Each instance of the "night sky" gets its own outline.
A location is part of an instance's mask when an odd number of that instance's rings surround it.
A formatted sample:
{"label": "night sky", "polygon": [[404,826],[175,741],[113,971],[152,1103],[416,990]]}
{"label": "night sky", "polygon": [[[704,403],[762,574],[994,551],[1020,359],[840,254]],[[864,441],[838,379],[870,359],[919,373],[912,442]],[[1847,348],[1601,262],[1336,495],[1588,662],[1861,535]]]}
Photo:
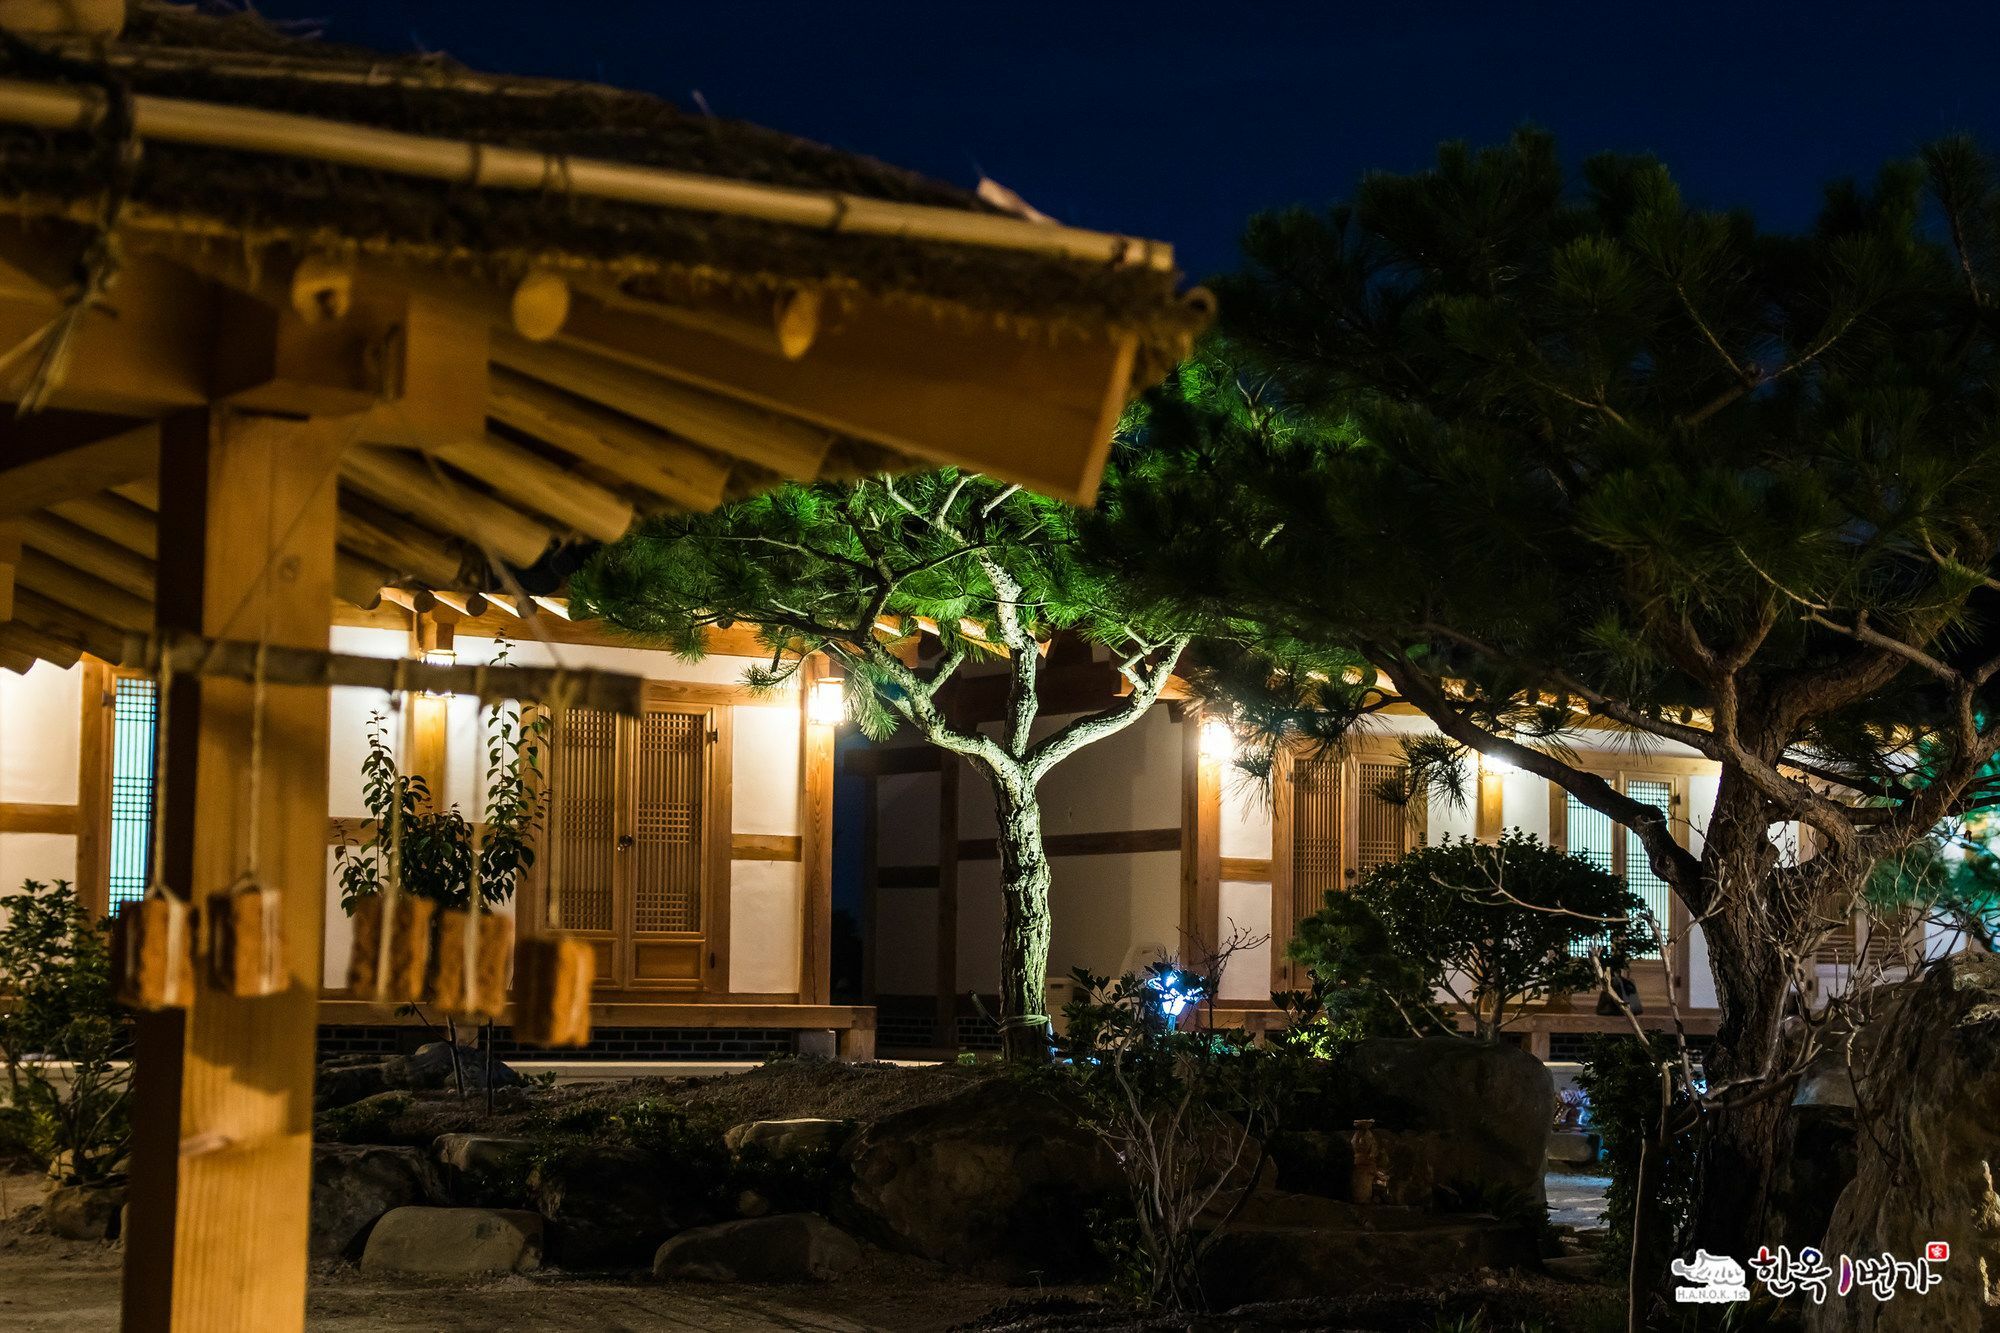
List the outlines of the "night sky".
{"label": "night sky", "polygon": [[1339,199],[1363,170],[1421,168],[1442,138],[1492,142],[1527,120],[1554,129],[1572,160],[1599,149],[1654,152],[1668,162],[1694,203],[1749,207],[1769,226],[1807,223],[1824,180],[1861,174],[1939,134],[1968,129],[2000,150],[1999,6],[1964,3],[1663,3],[1486,0],[1482,3],[1091,3],[859,3],[854,0],[258,0],[267,17],[317,19],[328,37],[394,50],[444,51],[477,68],[606,81],[752,120],[970,186],[983,171],[1066,223],[1171,239],[1196,277],[1232,264],[1242,219],[1261,208]]}

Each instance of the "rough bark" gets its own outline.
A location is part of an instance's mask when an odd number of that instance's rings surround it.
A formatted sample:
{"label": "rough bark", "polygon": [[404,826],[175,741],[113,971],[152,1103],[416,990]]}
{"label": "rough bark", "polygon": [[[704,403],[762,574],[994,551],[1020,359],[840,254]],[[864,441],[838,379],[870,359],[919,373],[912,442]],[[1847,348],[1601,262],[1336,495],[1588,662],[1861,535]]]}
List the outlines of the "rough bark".
{"label": "rough bark", "polygon": [[1048,1050],[1045,989],[1051,934],[1049,899],[1052,875],[1043,840],[1040,806],[1032,786],[1016,775],[992,774],[997,811],[1003,914],[1000,978],[1000,1018],[1004,1053],[1009,1060],[1045,1060]]}

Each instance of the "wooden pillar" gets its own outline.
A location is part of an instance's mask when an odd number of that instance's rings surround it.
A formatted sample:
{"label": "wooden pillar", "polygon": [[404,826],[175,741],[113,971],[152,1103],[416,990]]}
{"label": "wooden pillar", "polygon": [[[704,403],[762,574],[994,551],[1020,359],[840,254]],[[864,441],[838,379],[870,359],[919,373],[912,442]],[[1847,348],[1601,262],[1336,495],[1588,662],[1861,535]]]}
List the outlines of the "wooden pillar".
{"label": "wooden pillar", "polygon": [[941,752],[938,789],[938,855],[935,964],[936,984],[936,1041],[941,1048],[951,1050],[957,1047],[958,996],[959,783],[963,761],[955,754]]}
{"label": "wooden pillar", "polygon": [[1475,816],[1475,837],[1478,841],[1489,842],[1498,840],[1503,830],[1504,820],[1505,779],[1504,774],[1481,768],[1477,780],[1477,804]]}
{"label": "wooden pillar", "polygon": [[[431,809],[442,810],[449,808],[447,756],[448,750],[449,699],[415,690],[403,701],[406,731],[403,769],[406,775],[423,777],[431,793]],[[434,655],[454,654],[455,613],[431,611],[417,614],[412,627],[412,653],[421,660],[432,660]]]}
{"label": "wooden pillar", "polygon": [[1181,843],[1181,964],[1192,967],[1204,964],[1207,953],[1219,945],[1220,893],[1220,822],[1222,758],[1203,753],[1201,715],[1191,710],[1184,714]]}
{"label": "wooden pillar", "polygon": [[115,674],[107,663],[87,656],[81,663],[78,787],[77,851],[77,891],[81,903],[94,919],[109,915],[109,830],[112,796]]}
{"label": "wooden pillar", "polygon": [[[328,696],[324,687],[267,687],[259,807],[249,808],[251,686],[245,682],[174,680],[165,741],[165,882],[174,892],[199,898],[222,889],[245,867],[245,828],[259,821],[263,882],[278,893],[289,986],[280,995],[238,999],[202,985],[187,1011],[139,1015],[132,1116],[134,1133],[123,1299],[124,1329],[279,1333],[304,1327],[315,1031],[326,883]],[[315,423],[236,416],[219,409],[188,412],[165,423],[161,441],[160,573],[157,617],[160,628],[323,649],[327,646],[333,571],[337,438]]]}
{"label": "wooden pillar", "polygon": [[832,911],[833,795],[836,725],[813,721],[812,697],[816,683],[828,676],[824,657],[816,654],[801,665],[802,791],[801,795],[802,921],[799,1001],[808,1004],[830,1003]]}

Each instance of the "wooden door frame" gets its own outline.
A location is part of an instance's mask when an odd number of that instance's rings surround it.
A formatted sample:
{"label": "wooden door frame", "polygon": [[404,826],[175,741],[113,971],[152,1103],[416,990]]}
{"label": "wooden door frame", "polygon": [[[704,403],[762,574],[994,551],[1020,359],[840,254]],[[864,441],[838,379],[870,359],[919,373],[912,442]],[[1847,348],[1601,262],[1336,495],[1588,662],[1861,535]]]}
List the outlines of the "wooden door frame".
{"label": "wooden door frame", "polygon": [[[1667,757],[1658,757],[1632,766],[1617,764],[1590,766],[1584,770],[1604,779],[1623,795],[1630,781],[1664,781],[1670,789],[1668,823],[1677,844],[1688,849],[1692,835],[1690,780],[1701,772],[1702,761]],[[1680,1008],[1687,1008],[1690,952],[1687,938],[1693,920],[1678,895],[1669,886],[1667,920],[1663,923],[1669,937],[1660,955],[1632,960],[1634,979],[1659,972],[1663,990],[1667,975],[1672,977],[1673,991]],[[1568,851],[1567,790],[1549,782],[1549,845]],[[1612,873],[1625,878],[1632,832],[1613,819]],[[1594,756],[1613,760],[1616,756]]]}
{"label": "wooden door frame", "polygon": [[[728,990],[731,867],[733,854],[733,703],[709,685],[669,680],[647,680],[642,699],[648,711],[673,711],[708,719],[702,784],[701,889],[703,932],[693,987],[631,981],[631,956],[635,940],[630,861],[614,861],[611,948],[615,976],[593,994],[593,1004],[681,994],[697,1001],[739,999]],[[637,720],[617,719],[613,765],[615,804],[613,838],[630,832],[635,791]],[[547,877],[553,853],[546,821],[538,838],[536,866],[517,903],[517,925],[546,930]]]}

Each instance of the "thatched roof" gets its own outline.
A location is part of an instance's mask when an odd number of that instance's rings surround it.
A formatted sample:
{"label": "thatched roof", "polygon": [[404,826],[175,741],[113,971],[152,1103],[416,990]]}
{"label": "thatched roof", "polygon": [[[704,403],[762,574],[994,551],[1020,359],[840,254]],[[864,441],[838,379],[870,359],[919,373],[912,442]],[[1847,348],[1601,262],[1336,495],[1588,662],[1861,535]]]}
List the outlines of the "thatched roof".
{"label": "thatched roof", "polygon": [[[272,154],[229,151],[149,140],[130,168],[126,217],[294,248],[345,246],[378,255],[470,267],[503,277],[537,266],[611,268],[635,295],[658,298],[717,288],[743,294],[812,288],[922,304],[940,314],[998,321],[1024,330],[1121,327],[1141,333],[1140,374],[1153,374],[1176,355],[1202,315],[1179,299],[1171,267],[1091,262],[1011,250],[826,231],[752,219],[578,197],[555,189],[541,193],[483,189]],[[118,40],[101,50],[78,43],[35,49],[13,40],[0,47],[0,77],[123,92],[301,115],[346,124],[966,212],[998,212],[968,191],[758,126],[686,111],[658,97],[595,85],[474,73],[445,58],[384,55],[289,32],[245,13],[219,13],[139,0]],[[74,213],[96,206],[126,179],[121,138],[109,124],[90,134],[0,126],[0,210]]]}

